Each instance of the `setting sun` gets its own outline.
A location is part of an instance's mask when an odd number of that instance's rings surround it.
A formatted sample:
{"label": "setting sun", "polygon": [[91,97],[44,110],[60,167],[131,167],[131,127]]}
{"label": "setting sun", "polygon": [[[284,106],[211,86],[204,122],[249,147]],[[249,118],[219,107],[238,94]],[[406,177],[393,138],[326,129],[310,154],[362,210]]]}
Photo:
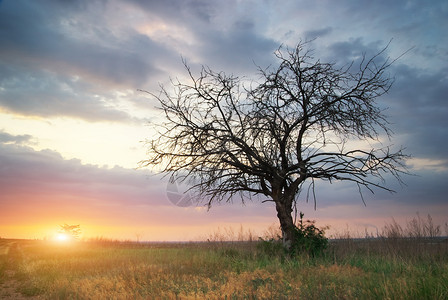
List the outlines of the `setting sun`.
{"label": "setting sun", "polygon": [[62,233],[58,233],[56,237],[56,240],[60,242],[65,242],[69,240],[71,238],[66,234]]}

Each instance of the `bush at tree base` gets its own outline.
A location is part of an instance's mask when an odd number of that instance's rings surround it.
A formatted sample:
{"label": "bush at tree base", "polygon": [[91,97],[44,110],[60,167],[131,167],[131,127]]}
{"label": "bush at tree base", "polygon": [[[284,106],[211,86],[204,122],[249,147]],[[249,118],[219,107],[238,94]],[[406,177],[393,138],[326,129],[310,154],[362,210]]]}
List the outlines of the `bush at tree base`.
{"label": "bush at tree base", "polygon": [[304,214],[300,211],[300,218],[298,223],[294,230],[294,238],[289,249],[287,249],[283,246],[280,235],[277,239],[273,238],[266,240],[261,239],[261,241],[258,246],[258,250],[267,255],[276,255],[285,253],[292,257],[304,254],[307,254],[313,257],[322,253],[328,246],[328,238],[325,237],[325,230],[315,226],[315,221],[308,220],[304,221],[303,218]]}
{"label": "bush at tree base", "polygon": [[315,226],[315,221],[306,220],[304,223],[303,218],[304,215],[301,211],[300,215],[300,219],[297,227],[295,227],[294,235],[294,239],[292,242],[290,250],[289,250],[291,255],[296,255],[304,253],[307,253],[314,257],[322,252],[327,247],[328,243],[328,238],[325,237],[324,229],[320,229]]}

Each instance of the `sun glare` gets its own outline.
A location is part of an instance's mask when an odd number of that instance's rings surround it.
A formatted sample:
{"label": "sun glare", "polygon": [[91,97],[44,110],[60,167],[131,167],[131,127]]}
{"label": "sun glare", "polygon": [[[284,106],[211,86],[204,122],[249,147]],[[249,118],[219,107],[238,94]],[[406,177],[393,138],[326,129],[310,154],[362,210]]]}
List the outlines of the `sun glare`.
{"label": "sun glare", "polygon": [[56,240],[60,242],[66,242],[70,240],[68,239],[70,239],[68,235],[63,233],[58,233],[56,237]]}

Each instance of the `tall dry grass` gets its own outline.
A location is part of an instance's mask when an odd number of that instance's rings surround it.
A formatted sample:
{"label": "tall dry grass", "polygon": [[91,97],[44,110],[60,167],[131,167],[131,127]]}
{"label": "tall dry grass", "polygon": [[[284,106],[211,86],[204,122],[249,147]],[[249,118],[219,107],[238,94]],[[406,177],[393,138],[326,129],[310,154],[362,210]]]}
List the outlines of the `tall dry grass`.
{"label": "tall dry grass", "polygon": [[383,226],[376,236],[368,235],[364,238],[353,238],[354,235],[347,231],[342,234],[334,236],[330,244],[334,246],[328,251],[339,252],[332,255],[339,258],[358,253],[368,256],[375,255],[394,260],[403,260],[410,263],[418,261],[426,261],[431,263],[440,260],[447,259],[448,251],[448,236],[442,236],[441,226],[434,224],[432,217],[429,215],[424,219],[418,214],[403,225],[399,224],[394,218]]}
{"label": "tall dry grass", "polygon": [[[21,284],[19,289],[24,295],[38,296],[44,299],[349,299],[448,299],[448,242],[439,236],[431,217],[422,218],[418,217],[403,226],[393,220],[385,226],[378,236],[361,239],[352,238],[350,234],[331,240],[329,248],[323,254],[313,258],[305,255],[292,258],[275,252],[266,252],[257,246],[258,242],[251,231],[243,230],[220,229],[217,233],[198,243],[140,243],[128,241],[117,241],[98,238],[65,246],[38,241],[16,241],[15,247],[0,255],[0,261],[10,261],[8,267],[16,270],[16,278]],[[266,231],[264,238],[279,234],[275,227]]]}

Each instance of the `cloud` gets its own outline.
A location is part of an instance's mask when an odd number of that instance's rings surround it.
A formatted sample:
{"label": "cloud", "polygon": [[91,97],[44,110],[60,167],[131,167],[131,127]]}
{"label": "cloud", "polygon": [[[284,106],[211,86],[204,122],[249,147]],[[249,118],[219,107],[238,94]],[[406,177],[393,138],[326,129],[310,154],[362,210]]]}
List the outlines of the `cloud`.
{"label": "cloud", "polygon": [[25,144],[31,141],[32,140],[32,136],[27,134],[23,135],[12,135],[8,133],[3,130],[0,130],[0,143],[9,144],[9,143],[20,144]]}
{"label": "cloud", "polygon": [[334,29],[330,27],[326,27],[321,29],[316,29],[305,31],[303,35],[304,35],[304,40],[312,40],[318,38],[322,38],[330,34],[333,30]]}
{"label": "cloud", "polygon": [[[114,91],[156,88],[159,81],[164,82],[170,77],[183,76],[180,55],[192,64],[205,64],[215,70],[246,75],[254,74],[255,68],[254,63],[264,68],[273,62],[273,52],[283,40],[279,35],[283,36],[292,30],[303,39],[322,37],[317,43],[317,48],[326,43],[336,61],[347,62],[361,51],[369,53],[385,42],[365,42],[356,34],[361,26],[352,26],[370,19],[369,28],[380,22],[397,27],[403,19],[414,28],[427,28],[431,36],[443,37],[431,24],[421,23],[429,17],[442,21],[444,14],[439,2],[424,8],[410,4],[389,4],[380,1],[370,4],[369,10],[349,0],[342,5],[331,2],[309,3],[286,2],[280,8],[270,2],[263,3],[231,1],[224,2],[195,0],[185,1],[144,1],[136,0],[127,2],[113,1],[43,1],[38,4],[28,1],[16,0],[2,3],[0,14],[1,65],[0,104],[9,111],[20,114],[47,117],[59,115],[90,120],[127,122],[132,120],[128,113],[121,111],[110,92]],[[418,53],[444,53],[443,48],[428,42],[424,50],[418,44]],[[396,13],[401,11],[416,14],[417,20]],[[392,31],[375,40],[388,39],[394,36]],[[344,14],[344,19],[339,18],[338,14]],[[336,15],[329,19],[329,14]]]}
{"label": "cloud", "polygon": [[[0,105],[7,110],[18,114],[47,117],[58,116],[66,116],[84,119],[90,121],[132,121],[131,117],[117,107],[117,102],[111,94],[118,90],[133,90],[144,87],[150,80],[154,81],[165,72],[154,66],[152,56],[170,56],[171,51],[154,42],[149,38],[122,24],[115,24],[98,8],[92,9],[98,2],[75,5],[49,2],[38,4],[19,0],[5,3],[0,11],[0,39],[2,43],[0,50]],[[100,25],[101,20],[111,27]]]}
{"label": "cloud", "polygon": [[[241,28],[230,33],[216,32],[210,39],[208,47],[203,48],[202,55],[203,59],[213,70],[224,70],[229,73],[240,74],[248,76],[256,73],[256,65],[265,66],[272,62],[274,52],[278,46],[274,41],[259,37],[249,28]],[[239,25],[234,25],[238,27]]]}
{"label": "cloud", "polygon": [[114,28],[113,23],[103,13],[107,6],[95,9],[90,8],[94,5],[86,5],[89,9],[72,9],[76,6],[70,5],[63,7],[59,5],[36,5],[27,1],[23,2],[19,0],[7,5],[0,13],[2,29],[0,33],[0,39],[5,42],[2,46],[2,53],[5,60],[26,60],[28,67],[45,68],[64,74],[83,76],[98,82],[107,82],[111,84],[136,88],[148,80],[149,76],[160,73],[145,56],[142,50],[159,52],[158,54],[169,52],[151,41],[148,37],[140,35],[129,28],[124,27]]}
{"label": "cloud", "polygon": [[412,155],[418,158],[422,158],[440,160],[446,160],[447,158],[445,149],[448,147],[448,120],[446,117],[448,114],[448,104],[445,97],[448,93],[448,69],[443,69],[429,73],[423,69],[413,68],[403,65],[398,65],[392,69],[395,74],[395,82],[388,96],[384,97],[388,100],[387,104],[390,108],[387,113],[391,114],[390,118],[401,143],[410,151]]}
{"label": "cloud", "polygon": [[[176,228],[180,232],[194,226],[216,226],[221,223],[239,224],[244,223],[271,222],[275,215],[273,210],[267,206],[249,202],[246,207],[236,203],[232,205],[215,205],[209,213],[204,207],[177,207],[170,202],[167,196],[167,180],[146,170],[138,170],[116,167],[111,169],[82,163],[76,159],[66,160],[57,152],[48,149],[37,151],[25,146],[8,143],[12,141],[30,140],[32,137],[15,136],[2,131],[0,138],[3,142],[0,147],[0,224],[7,224],[33,221],[38,222],[53,220],[69,219],[75,222],[87,222],[101,226],[111,225],[132,227],[136,230],[143,230],[149,226],[164,226],[168,228]],[[181,234],[177,235],[173,234],[168,239],[184,239]]]}
{"label": "cloud", "polygon": [[190,22],[192,23],[197,21],[203,23],[209,23],[214,16],[219,12],[219,8],[223,6],[219,2],[202,0],[192,0],[182,1],[170,0],[162,2],[158,1],[130,0],[141,9],[152,14],[162,16],[163,18],[167,18],[171,20],[177,20],[177,22],[181,22],[186,24]]}
{"label": "cloud", "polygon": [[[254,62],[260,65],[265,65],[272,61],[272,53],[279,45],[276,41],[266,36],[264,30],[268,16],[259,4],[230,1],[225,2],[196,0],[188,1],[167,1],[162,4],[154,1],[132,1],[145,11],[148,19],[156,18],[162,22],[168,29],[162,32],[166,34],[164,42],[168,42],[170,46],[175,47],[180,54],[195,63],[206,65],[218,70],[225,70],[226,72],[243,73],[254,70]],[[175,29],[183,31],[182,35],[176,34]],[[176,40],[170,40],[174,35]]]}
{"label": "cloud", "polygon": [[21,115],[45,117],[58,117],[65,116],[84,119],[88,121],[131,121],[133,117],[115,106],[115,96],[109,92],[99,94],[95,93],[91,93],[90,84],[80,81],[78,77],[74,76],[70,77],[56,74],[52,72],[44,70],[23,70],[22,68],[8,67],[0,64],[0,71],[7,69],[4,73],[10,74],[0,79],[0,104],[4,110]]}
{"label": "cloud", "polygon": [[[69,196],[90,199],[95,203],[130,206],[137,205],[149,205],[153,206],[164,205],[163,193],[156,191],[159,178],[148,180],[144,172],[115,167],[111,169],[103,168],[93,165],[84,165],[77,159],[66,160],[57,152],[49,150],[35,151],[25,146],[2,143],[0,147],[0,188],[2,192],[0,203],[18,195],[29,195],[16,201],[29,201],[38,195]],[[22,136],[13,136],[2,132],[2,140],[22,140]],[[44,207],[47,203],[41,203]]]}

